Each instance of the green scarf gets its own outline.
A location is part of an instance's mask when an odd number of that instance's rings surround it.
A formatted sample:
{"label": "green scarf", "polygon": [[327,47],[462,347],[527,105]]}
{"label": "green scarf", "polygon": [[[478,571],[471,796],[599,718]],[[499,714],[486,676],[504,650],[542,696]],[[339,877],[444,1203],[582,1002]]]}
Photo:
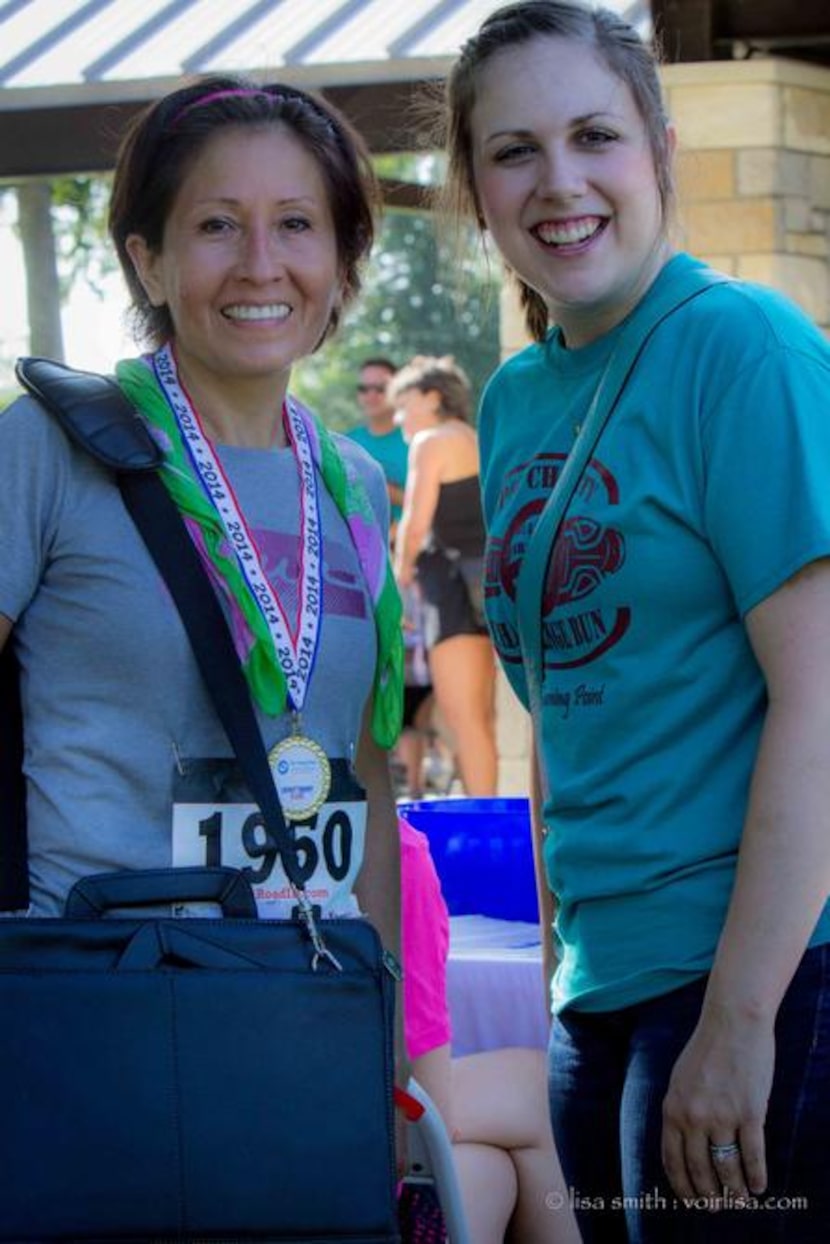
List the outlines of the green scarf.
{"label": "green scarf", "polygon": [[[213,583],[223,592],[237,624],[232,628],[240,660],[254,700],[269,715],[276,716],[286,711],[286,684],[269,629],[232,553],[225,552],[229,545],[221,519],[203,491],[188,456],[176,420],[150,366],[139,358],[119,361],[115,372],[121,389],[156,432],[166,459],[159,474],[181,513]],[[317,470],[348,527],[373,604],[378,650],[373,692],[372,736],[381,747],[392,748],[400,733],[402,716],[404,660],[401,602],[392,571],[385,538],[376,521],[365,488],[358,477],[348,471],[330,433],[314,415],[291,398],[304,422]]]}

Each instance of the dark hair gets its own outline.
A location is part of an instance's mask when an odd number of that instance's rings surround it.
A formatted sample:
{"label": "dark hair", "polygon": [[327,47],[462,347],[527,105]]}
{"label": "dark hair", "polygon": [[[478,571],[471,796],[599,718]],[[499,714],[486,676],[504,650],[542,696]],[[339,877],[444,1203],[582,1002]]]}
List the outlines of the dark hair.
{"label": "dark hair", "polygon": [[364,359],[358,364],[358,371],[362,371],[366,368],[371,367],[381,368],[386,370],[393,374],[397,372],[398,368],[396,364],[387,357],[383,356],[377,356]]}
{"label": "dark hair", "polygon": [[[444,207],[453,217],[474,216],[481,228],[483,223],[476,193],[472,156],[471,116],[476,100],[477,76],[489,59],[499,52],[541,36],[578,40],[593,48],[614,75],[629,86],[648,134],[665,222],[671,217],[674,201],[674,184],[666,117],[656,55],[629,23],[607,8],[590,8],[563,0],[522,0],[496,9],[465,44],[447,79],[442,110],[441,143],[448,151],[448,170],[442,197]],[[540,294],[517,277],[526,324],[533,339],[543,340],[550,320],[546,304]]]}
{"label": "dark hair", "polygon": [[[260,85],[239,76],[207,76],[171,93],[139,113],[125,131],[117,157],[109,216],[109,229],[132,300],[132,318],[137,337],[157,347],[172,335],[173,327],[167,306],[155,307],[149,301],[127,251],[125,242],[132,233],[142,237],[150,251],[160,251],[164,229],[184,179],[211,138],[226,127],[283,125],[316,161],[326,187],[343,277],[343,304],[350,302],[360,290],[360,264],[369,254],[374,237],[374,218],[379,199],[377,183],[365,144],[337,109],[315,94],[281,84]],[[336,329],[342,308],[335,306],[320,344]]]}
{"label": "dark hair", "polygon": [[433,356],[417,356],[401,368],[389,383],[389,398],[394,401],[403,393],[415,389],[422,393],[436,392],[439,397],[439,414],[442,419],[456,418],[469,422],[471,411],[471,389],[468,377],[452,356],[437,357]]}

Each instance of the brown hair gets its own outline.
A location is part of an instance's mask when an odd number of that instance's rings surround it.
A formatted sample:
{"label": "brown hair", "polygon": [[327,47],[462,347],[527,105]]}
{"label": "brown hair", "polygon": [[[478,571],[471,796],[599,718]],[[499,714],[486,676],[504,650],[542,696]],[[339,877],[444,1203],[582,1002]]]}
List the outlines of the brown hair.
{"label": "brown hair", "polygon": [[[471,115],[476,102],[477,79],[482,68],[496,53],[542,36],[581,41],[594,49],[614,75],[629,86],[648,134],[665,222],[672,214],[675,196],[671,155],[657,56],[629,23],[607,8],[590,8],[563,0],[523,0],[496,9],[465,44],[448,78],[443,98],[440,145],[445,145],[448,153],[448,170],[441,198],[446,211],[456,219],[471,215],[483,226],[475,185],[472,154]],[[540,294],[516,276],[528,331],[535,340],[543,340],[550,323],[546,303]]]}
{"label": "brown hair", "polygon": [[471,413],[471,389],[469,379],[453,357],[417,356],[399,370],[390,382],[388,392],[390,400],[394,401],[404,392],[415,389],[422,393],[435,392],[439,395],[439,414],[442,419],[456,418],[469,422]]}
{"label": "brown hair", "polygon": [[[125,242],[132,233],[141,236],[151,251],[161,250],[165,225],[185,178],[210,139],[225,127],[283,125],[316,161],[326,187],[334,224],[338,255],[343,277],[343,304],[350,302],[360,290],[360,266],[369,254],[374,237],[374,219],[379,200],[377,183],[365,144],[337,109],[314,94],[281,84],[260,85],[239,76],[207,76],[171,93],[139,113],[125,131],[117,158],[109,216],[109,229],[131,297],[133,326],[139,339],[158,347],[173,334],[173,326],[167,306],[155,307],[149,301],[127,251]],[[319,345],[336,329],[342,311],[337,305]]]}

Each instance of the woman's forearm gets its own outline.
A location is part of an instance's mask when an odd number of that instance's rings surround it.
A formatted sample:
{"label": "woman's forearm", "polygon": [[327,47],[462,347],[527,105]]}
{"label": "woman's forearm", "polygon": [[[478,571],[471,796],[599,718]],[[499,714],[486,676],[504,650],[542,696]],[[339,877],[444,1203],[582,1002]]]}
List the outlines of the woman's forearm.
{"label": "woman's forearm", "polygon": [[395,546],[394,567],[396,577],[399,583],[405,586],[410,583],[414,575],[416,561],[424,541],[426,533],[416,530],[410,518],[405,510],[398,527]]}

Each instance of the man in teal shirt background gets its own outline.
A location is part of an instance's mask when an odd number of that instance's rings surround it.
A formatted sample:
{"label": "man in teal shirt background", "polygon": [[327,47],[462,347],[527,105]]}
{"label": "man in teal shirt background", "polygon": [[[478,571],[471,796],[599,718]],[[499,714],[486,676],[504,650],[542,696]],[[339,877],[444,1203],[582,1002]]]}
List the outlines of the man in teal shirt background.
{"label": "man in teal shirt background", "polygon": [[400,519],[407,471],[408,450],[400,427],[394,424],[394,409],[387,397],[387,385],[397,370],[394,363],[383,357],[365,359],[360,366],[357,394],[363,417],[363,423],[349,432],[349,436],[365,449],[382,467],[387,483],[393,528]]}

